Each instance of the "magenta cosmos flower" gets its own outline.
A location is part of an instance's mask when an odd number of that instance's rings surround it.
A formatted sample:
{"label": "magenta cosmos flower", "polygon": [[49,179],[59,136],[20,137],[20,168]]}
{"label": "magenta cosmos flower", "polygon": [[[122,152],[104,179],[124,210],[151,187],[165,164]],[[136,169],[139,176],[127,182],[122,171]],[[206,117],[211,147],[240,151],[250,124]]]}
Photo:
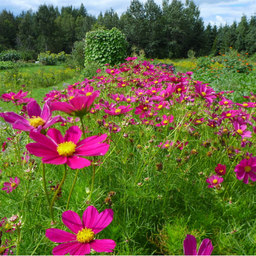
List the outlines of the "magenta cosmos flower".
{"label": "magenta cosmos flower", "polygon": [[219,188],[220,186],[219,184],[223,182],[224,180],[223,178],[216,175],[212,175],[211,177],[207,178],[206,182],[210,184],[209,186],[208,184],[208,188],[212,188],[214,187]]}
{"label": "magenta cosmos flower", "polygon": [[218,176],[224,176],[226,173],[226,166],[221,164],[218,164],[216,168],[215,166],[215,171]]}
{"label": "magenta cosmos flower", "polygon": [[38,103],[34,100],[32,102],[28,103],[27,108],[28,117],[27,119],[13,112],[4,112],[0,113],[0,116],[7,122],[11,124],[14,129],[16,129],[24,131],[32,131],[30,130],[41,131],[42,129],[46,129],[56,123],[56,122],[65,121],[61,116],[56,116],[52,118],[52,112],[49,105],[50,103],[48,99],[46,102],[42,110],[41,109]]}
{"label": "magenta cosmos flower", "polygon": [[108,134],[104,134],[100,136],[92,136],[82,140],[79,142],[80,137],[81,139],[82,132],[78,126],[71,126],[66,132],[65,136],[63,137],[60,131],[54,128],[48,130],[47,135],[39,134],[41,133],[30,131],[30,137],[37,142],[35,143],[30,143],[26,145],[27,150],[32,154],[38,157],[42,157],[42,162],[44,163],[53,164],[57,165],[66,164],[72,169],[80,169],[90,165],[92,163],[88,160],[79,156],[92,156],[105,155],[109,148],[109,145],[101,142],[105,140]]}
{"label": "magenta cosmos flower", "polygon": [[4,100],[2,101],[11,101],[15,102],[27,96],[28,92],[24,92],[21,90],[17,93],[12,92],[4,94],[0,97]]}
{"label": "magenta cosmos flower", "polygon": [[244,180],[242,181],[246,184],[248,184],[249,176],[254,183],[256,180],[256,158],[254,157],[250,157],[252,158],[246,159],[241,160],[239,164],[235,167],[234,172],[236,172],[236,176],[238,180]]}
{"label": "magenta cosmos flower", "polygon": [[212,243],[210,239],[204,239],[201,244],[197,253],[197,245],[196,238],[192,235],[187,234],[186,238],[183,243],[184,255],[211,255],[212,251],[213,251],[213,247]]}
{"label": "magenta cosmos flower", "polygon": [[16,189],[20,182],[21,181],[17,178],[19,177],[15,177],[15,179],[14,179],[10,177],[10,182],[5,182],[4,184],[4,188],[1,189],[4,190],[8,193],[10,193],[15,189]]}
{"label": "magenta cosmos flower", "polygon": [[98,253],[105,252],[105,253],[112,252],[116,245],[115,241],[108,239],[100,239],[102,240],[95,239],[95,235],[108,226],[112,222],[114,213],[112,209],[107,209],[100,213],[98,211],[94,206],[89,206],[84,212],[82,217],[82,221],[77,213],[70,210],[66,211],[62,214],[62,222],[74,233],[70,233],[59,229],[51,228],[46,230],[46,237],[53,241],[53,242],[62,243],[54,248],[52,252],[54,256],[55,255],[65,255],[69,253],[71,255],[81,255],[90,254],[91,250],[92,249]]}
{"label": "magenta cosmos flower", "polygon": [[69,98],[69,102],[53,102],[51,105],[53,111],[61,111],[73,116],[83,117],[85,115],[89,112],[90,112],[90,108],[96,97],[98,97],[99,93],[100,92],[96,91],[91,94],[92,95],[86,96],[76,96],[70,99]]}

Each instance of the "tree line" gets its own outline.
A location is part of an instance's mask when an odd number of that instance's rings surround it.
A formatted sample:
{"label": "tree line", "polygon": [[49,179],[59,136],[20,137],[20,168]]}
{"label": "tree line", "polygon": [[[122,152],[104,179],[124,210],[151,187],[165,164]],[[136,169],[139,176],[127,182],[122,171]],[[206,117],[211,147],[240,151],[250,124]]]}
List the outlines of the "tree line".
{"label": "tree line", "polygon": [[191,50],[198,56],[213,54],[215,55],[231,47],[241,52],[243,51],[252,54],[256,51],[256,16],[252,16],[249,20],[244,14],[241,18],[240,22],[235,22],[231,25],[212,26],[211,24],[205,25],[203,20],[200,16],[199,8],[192,0],[188,0],[184,3],[178,0],[163,0],[162,6],[157,5],[153,0],[148,0],[144,3],[137,0],[132,0],[126,12],[122,13],[120,16],[111,8],[103,14],[101,13],[96,17],[88,13],[83,4],[78,8],[71,6],[63,7],[59,8],[52,5],[40,5],[37,11],[33,12],[32,10],[24,11],[19,16],[14,16],[12,12],[3,9],[0,15],[0,52],[7,49],[30,50],[37,53],[41,52],[50,51],[56,53],[63,51],[70,53],[75,42],[83,40],[88,31],[100,29],[110,29],[115,27],[122,31],[127,39],[131,52],[134,47],[138,50],[143,49],[147,58],[186,58]]}

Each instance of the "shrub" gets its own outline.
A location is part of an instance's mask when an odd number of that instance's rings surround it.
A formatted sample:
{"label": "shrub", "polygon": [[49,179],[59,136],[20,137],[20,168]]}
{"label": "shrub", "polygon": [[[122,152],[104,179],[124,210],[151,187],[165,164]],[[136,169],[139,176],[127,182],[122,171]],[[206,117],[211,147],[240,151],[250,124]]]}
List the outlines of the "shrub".
{"label": "shrub", "polygon": [[61,52],[57,54],[53,53],[50,53],[50,51],[46,51],[48,52],[42,53],[39,54],[37,59],[44,64],[49,65],[55,65],[59,62],[64,62],[66,60],[67,56],[64,51]]}
{"label": "shrub", "polygon": [[4,51],[0,53],[0,61],[16,61],[20,59],[21,59],[21,55],[19,51],[13,50],[6,50],[8,51]]}
{"label": "shrub", "polygon": [[74,46],[72,50],[71,57],[71,61],[73,62],[74,66],[79,67],[84,67],[84,59],[85,61],[84,48],[85,44],[84,41],[76,41],[74,44]]}
{"label": "shrub", "polygon": [[14,63],[11,61],[0,61],[0,70],[10,69],[14,67]]}
{"label": "shrub", "polygon": [[108,63],[114,65],[122,62],[126,56],[128,44],[123,33],[121,33],[117,28],[113,28],[110,30],[103,30],[91,31],[86,33],[85,48],[85,67],[88,62],[96,61],[100,63],[100,64],[104,64]]}

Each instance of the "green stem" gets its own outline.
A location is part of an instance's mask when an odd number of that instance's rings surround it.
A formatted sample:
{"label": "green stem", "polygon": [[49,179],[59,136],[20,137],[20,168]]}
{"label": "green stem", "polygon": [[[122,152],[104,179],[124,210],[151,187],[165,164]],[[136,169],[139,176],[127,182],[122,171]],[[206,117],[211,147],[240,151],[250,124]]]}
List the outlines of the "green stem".
{"label": "green stem", "polygon": [[96,160],[94,156],[93,170],[92,180],[91,189],[89,197],[89,202],[91,199],[94,187],[95,173],[95,162]]}
{"label": "green stem", "polygon": [[18,237],[16,251],[16,255],[19,255],[19,251],[21,239],[21,232],[20,227],[18,227],[16,228]]}
{"label": "green stem", "polygon": [[80,119],[82,127],[83,138],[85,139],[86,138],[85,133],[85,129],[83,121],[83,117],[80,118]]}
{"label": "green stem", "polygon": [[22,168],[22,164],[21,160],[20,149],[18,135],[16,137],[17,144],[18,158],[19,163],[21,170]]}
{"label": "green stem", "polygon": [[58,187],[58,188],[55,193],[54,196],[50,205],[50,211],[52,219],[53,224],[55,224],[54,216],[53,211],[53,205],[60,190],[65,180],[67,172],[67,168],[65,163],[64,167],[65,166],[63,177],[61,182]]}
{"label": "green stem", "polygon": [[71,188],[67,202],[66,208],[66,212],[68,210],[69,204],[73,190],[78,176],[79,170],[80,169],[77,169],[73,183]]}
{"label": "green stem", "polygon": [[[43,183],[44,189],[48,203],[49,207],[50,206],[50,202],[48,193],[47,192],[46,182],[45,175],[45,165],[46,164],[42,163],[43,168],[42,166]],[[53,216],[52,217],[53,219]]]}

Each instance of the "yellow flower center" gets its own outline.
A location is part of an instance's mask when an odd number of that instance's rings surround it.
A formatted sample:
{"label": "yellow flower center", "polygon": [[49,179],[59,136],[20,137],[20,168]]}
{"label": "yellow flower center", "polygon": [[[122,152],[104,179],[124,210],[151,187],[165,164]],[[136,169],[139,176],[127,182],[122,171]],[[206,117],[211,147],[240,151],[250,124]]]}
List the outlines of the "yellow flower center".
{"label": "yellow flower center", "polygon": [[245,103],[244,102],[243,107],[247,107],[248,105],[249,104]]}
{"label": "yellow flower center", "polygon": [[70,100],[74,98],[74,96],[70,96],[69,99]]}
{"label": "yellow flower center", "polygon": [[196,123],[201,123],[201,120],[197,120]]}
{"label": "yellow flower center", "polygon": [[14,95],[10,98],[13,100],[14,100]]}
{"label": "yellow flower center", "polygon": [[231,116],[231,113],[227,113],[226,116],[229,117]]}
{"label": "yellow flower center", "polygon": [[155,84],[159,83],[157,82],[159,81],[154,81]]}
{"label": "yellow flower center", "polygon": [[117,109],[116,108],[115,113],[120,113],[121,111],[121,109]]}
{"label": "yellow flower center", "polygon": [[42,126],[46,123],[45,122],[41,117],[32,116],[31,120],[30,118],[29,120],[29,124],[34,127],[36,128],[40,126],[41,124]]}
{"label": "yellow flower center", "polygon": [[169,122],[170,121],[166,120],[162,122],[165,124],[168,124]]}
{"label": "yellow flower center", "polygon": [[224,101],[224,104],[227,105],[228,103],[228,101]]}
{"label": "yellow flower center", "polygon": [[82,230],[78,231],[76,238],[78,242],[83,243],[90,243],[94,238],[94,233],[91,229],[83,228]]}
{"label": "yellow flower center", "polygon": [[160,105],[159,104],[158,109],[160,109],[164,106],[162,105]]}
{"label": "yellow flower center", "polygon": [[170,147],[170,144],[165,144],[164,147],[166,148]]}
{"label": "yellow flower center", "polygon": [[228,131],[225,127],[223,130],[224,134],[225,133]]}
{"label": "yellow flower center", "polygon": [[16,187],[17,184],[15,183],[11,183],[11,187],[13,188]]}
{"label": "yellow flower center", "polygon": [[176,89],[180,92],[181,90],[181,88]]}
{"label": "yellow flower center", "polygon": [[128,97],[126,101],[129,102],[132,100],[129,98]]}
{"label": "yellow flower center", "polygon": [[145,107],[144,106],[143,110],[147,110],[149,108]]}
{"label": "yellow flower center", "polygon": [[221,173],[225,170],[219,170],[220,174]]}
{"label": "yellow flower center", "polygon": [[87,92],[86,95],[87,96],[89,96],[93,94],[91,92]]}
{"label": "yellow flower center", "polygon": [[152,90],[152,93],[156,93],[156,90]]}
{"label": "yellow flower center", "polygon": [[218,180],[217,179],[213,179],[213,184],[217,184],[218,182]]}
{"label": "yellow flower center", "polygon": [[76,144],[71,141],[67,141],[69,142],[65,142],[58,144],[57,151],[60,154],[58,155],[65,156],[72,156],[75,151],[76,147]]}
{"label": "yellow flower center", "polygon": [[114,70],[111,70],[111,73],[114,73]]}
{"label": "yellow flower center", "polygon": [[251,167],[249,166],[245,166],[244,171],[246,172],[250,172],[251,171]]}
{"label": "yellow flower center", "polygon": [[200,93],[204,96],[207,94],[204,92]]}
{"label": "yellow flower center", "polygon": [[240,128],[239,130],[238,128],[237,133],[241,135],[243,132]]}
{"label": "yellow flower center", "polygon": [[120,98],[118,97],[117,96],[116,101],[120,101]]}

